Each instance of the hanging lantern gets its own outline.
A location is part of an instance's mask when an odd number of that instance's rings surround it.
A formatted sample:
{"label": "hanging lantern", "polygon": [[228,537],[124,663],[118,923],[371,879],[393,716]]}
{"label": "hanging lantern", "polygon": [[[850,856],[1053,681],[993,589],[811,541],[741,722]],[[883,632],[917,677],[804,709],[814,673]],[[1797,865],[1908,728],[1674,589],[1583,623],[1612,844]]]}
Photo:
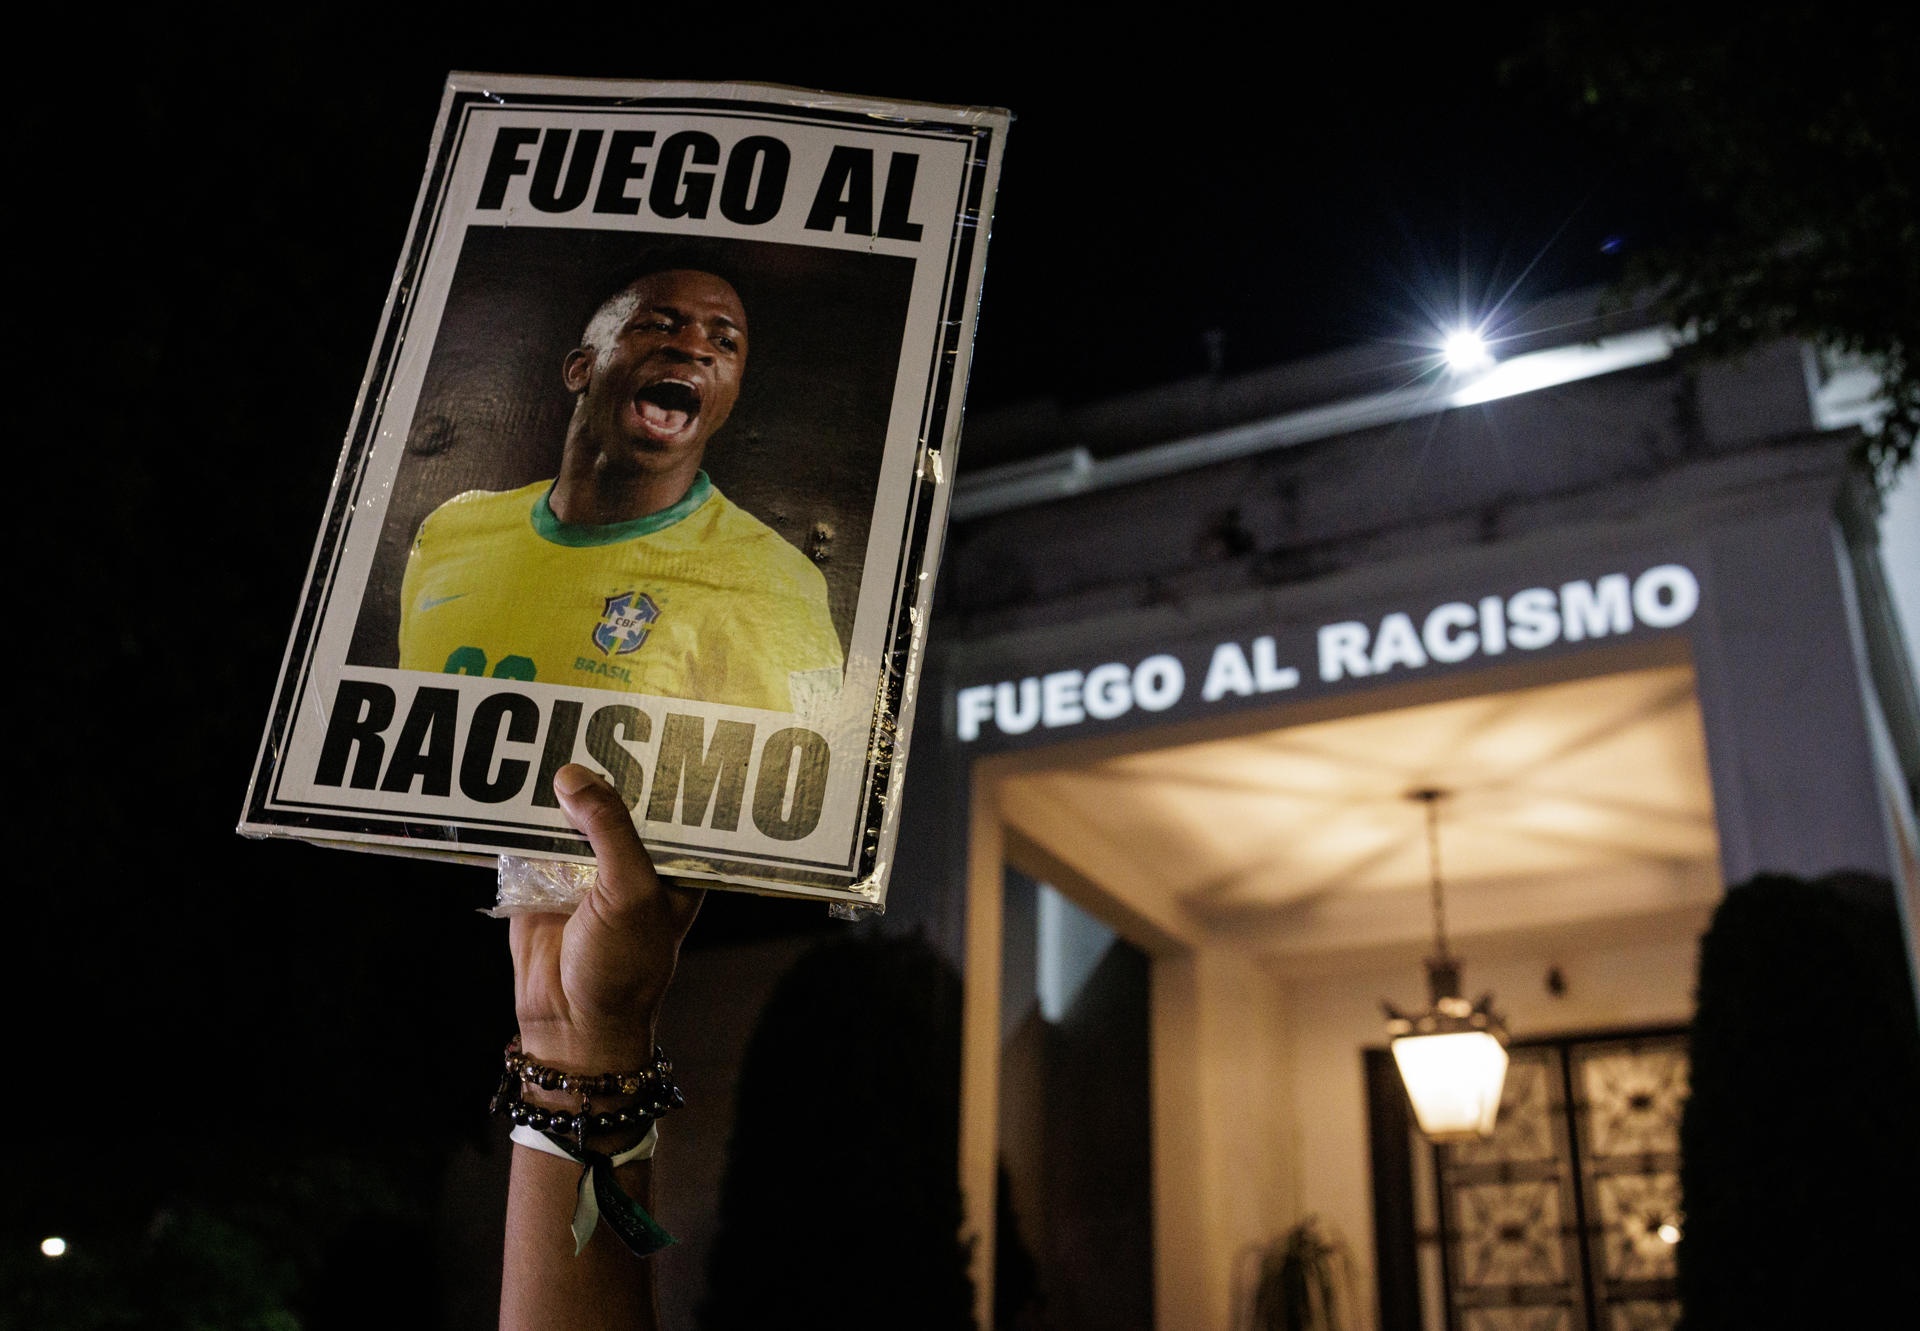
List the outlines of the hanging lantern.
{"label": "hanging lantern", "polygon": [[1447,946],[1438,843],[1438,803],[1444,792],[1424,788],[1409,795],[1426,804],[1435,936],[1435,954],[1427,959],[1430,1004],[1425,1012],[1410,1017],[1385,1003],[1391,1047],[1422,1133],[1435,1142],[1463,1141],[1492,1135],[1508,1062],[1505,1028],[1492,1008],[1491,993],[1470,1004],[1461,995],[1459,964]]}

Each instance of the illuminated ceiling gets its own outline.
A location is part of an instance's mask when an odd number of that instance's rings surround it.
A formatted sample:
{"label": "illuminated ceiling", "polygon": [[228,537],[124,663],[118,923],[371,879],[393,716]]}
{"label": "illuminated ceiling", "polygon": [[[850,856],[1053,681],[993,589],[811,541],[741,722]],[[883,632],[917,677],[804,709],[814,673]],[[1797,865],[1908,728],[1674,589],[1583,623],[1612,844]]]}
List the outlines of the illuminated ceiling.
{"label": "illuminated ceiling", "polygon": [[1463,938],[1600,928],[1653,917],[1696,918],[1718,898],[1717,842],[1701,721],[1690,666],[1673,665],[1407,707],[1005,774],[999,796],[1013,860],[1149,948],[1232,939],[1299,964],[1421,944],[1431,933],[1424,812],[1405,793],[1426,785],[1452,792],[1441,806],[1441,855],[1451,932]]}

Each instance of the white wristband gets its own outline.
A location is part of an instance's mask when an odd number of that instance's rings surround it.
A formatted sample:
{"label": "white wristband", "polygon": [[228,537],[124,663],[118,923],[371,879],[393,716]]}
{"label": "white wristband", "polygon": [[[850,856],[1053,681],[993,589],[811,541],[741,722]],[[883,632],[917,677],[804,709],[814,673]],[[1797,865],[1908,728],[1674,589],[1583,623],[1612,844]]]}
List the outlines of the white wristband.
{"label": "white wristband", "polygon": [[[577,1257],[583,1252],[600,1219],[600,1208],[590,1169],[583,1168],[576,1190],[576,1204],[570,1223]],[[527,1125],[515,1126],[510,1135],[512,1142],[585,1166],[585,1162],[541,1132]],[[636,1146],[609,1158],[613,1167],[651,1158],[657,1143],[657,1122],[653,1122],[648,1132]]]}
{"label": "white wristband", "polygon": [[[544,1133],[526,1125],[520,1125],[511,1130],[510,1139],[515,1143],[580,1164],[585,1163],[572,1153],[559,1145]],[[658,1142],[658,1121],[650,1124],[647,1134],[632,1148],[610,1157],[611,1165],[619,1166],[652,1158]]]}

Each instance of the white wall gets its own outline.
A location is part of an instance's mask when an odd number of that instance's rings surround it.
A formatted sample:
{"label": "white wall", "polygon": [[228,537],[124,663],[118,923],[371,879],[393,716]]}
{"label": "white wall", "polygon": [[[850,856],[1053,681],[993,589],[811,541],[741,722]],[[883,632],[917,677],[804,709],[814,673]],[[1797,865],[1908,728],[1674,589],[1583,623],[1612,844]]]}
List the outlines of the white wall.
{"label": "white wall", "polygon": [[1158,1331],[1213,1331],[1236,1324],[1235,1275],[1244,1252],[1285,1226],[1293,1208],[1288,1166],[1291,1150],[1283,1089],[1290,1037],[1272,978],[1254,955],[1225,946],[1153,958],[1151,980],[1155,1324]]}
{"label": "white wall", "polygon": [[1920,604],[1920,464],[1909,465],[1886,502],[1880,521],[1881,556],[1901,630],[1908,650],[1910,670],[1920,679]]}

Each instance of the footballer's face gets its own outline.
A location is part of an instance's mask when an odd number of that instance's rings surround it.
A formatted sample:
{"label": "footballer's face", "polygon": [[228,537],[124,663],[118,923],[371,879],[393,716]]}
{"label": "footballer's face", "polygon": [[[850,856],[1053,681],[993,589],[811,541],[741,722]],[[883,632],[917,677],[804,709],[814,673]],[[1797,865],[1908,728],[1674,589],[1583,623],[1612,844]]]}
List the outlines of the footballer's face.
{"label": "footballer's face", "polygon": [[563,369],[568,388],[581,396],[576,410],[585,413],[585,424],[607,448],[621,442],[638,452],[638,460],[668,463],[703,454],[707,442],[724,424],[738,397],[746,362],[747,322],[743,305],[730,283],[712,274],[691,270],[674,270],[644,276],[600,309],[586,330],[586,344],[568,355]]}

